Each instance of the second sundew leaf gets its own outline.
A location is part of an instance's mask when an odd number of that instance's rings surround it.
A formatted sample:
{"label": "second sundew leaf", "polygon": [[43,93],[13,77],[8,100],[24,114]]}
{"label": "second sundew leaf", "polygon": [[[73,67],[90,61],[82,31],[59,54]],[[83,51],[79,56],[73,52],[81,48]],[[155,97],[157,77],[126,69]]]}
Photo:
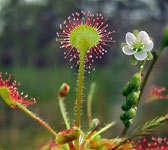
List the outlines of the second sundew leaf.
{"label": "second sundew leaf", "polygon": [[24,106],[28,106],[29,105],[34,104],[36,103],[36,99],[34,98],[28,98],[28,95],[23,95],[23,92],[20,92],[19,93],[18,88],[20,85],[19,81],[17,84],[15,80],[14,81],[14,76],[12,79],[12,75],[7,73],[4,76],[1,72],[0,74],[0,95],[7,104],[13,108],[16,108],[18,104],[20,104]]}
{"label": "second sundew leaf", "polygon": [[28,105],[36,103],[35,99],[34,98],[30,98],[29,100],[27,93],[24,97],[23,94],[23,92],[20,93],[18,90],[18,88],[20,85],[20,83],[17,84],[13,77],[12,79],[11,77],[13,76],[10,74],[6,73],[4,77],[2,73],[0,73],[0,95],[5,102],[12,108],[15,109],[19,109],[26,113],[29,116],[44,127],[53,135],[56,136],[57,134],[52,128],[39,117],[35,114],[26,108]]}

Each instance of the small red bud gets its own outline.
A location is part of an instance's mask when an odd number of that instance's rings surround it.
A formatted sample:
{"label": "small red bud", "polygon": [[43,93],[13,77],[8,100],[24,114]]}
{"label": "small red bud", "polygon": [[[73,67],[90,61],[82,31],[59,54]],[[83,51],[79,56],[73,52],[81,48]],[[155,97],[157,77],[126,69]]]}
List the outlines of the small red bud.
{"label": "small red bud", "polygon": [[59,96],[63,98],[64,97],[66,96],[69,91],[70,87],[68,84],[64,83],[63,83],[60,88],[59,92]]}

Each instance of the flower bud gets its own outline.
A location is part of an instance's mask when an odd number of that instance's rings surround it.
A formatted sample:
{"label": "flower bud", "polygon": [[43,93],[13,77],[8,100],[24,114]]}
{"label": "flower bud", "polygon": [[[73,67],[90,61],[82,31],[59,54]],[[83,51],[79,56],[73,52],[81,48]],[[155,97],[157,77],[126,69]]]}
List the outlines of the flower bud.
{"label": "flower bud", "polygon": [[97,119],[93,119],[91,125],[90,130],[94,130],[94,129],[99,127],[100,123],[101,122]]}
{"label": "flower bud", "polygon": [[126,127],[130,127],[131,124],[132,126],[133,120],[133,119],[129,120],[124,120],[123,122]]}
{"label": "flower bud", "polygon": [[141,82],[141,74],[137,73],[135,73],[132,77],[130,81],[130,85],[132,89],[137,90],[139,89]]}
{"label": "flower bud", "polygon": [[64,130],[58,133],[58,135],[56,137],[56,143],[60,145],[64,145],[63,144],[71,142],[79,138],[80,134],[80,131],[78,127],[74,126],[72,127],[68,130]]}
{"label": "flower bud", "polygon": [[66,96],[70,89],[70,86],[68,84],[64,83],[63,83],[60,88],[59,91],[59,96],[62,98]]}
{"label": "flower bud", "polygon": [[140,91],[136,92],[132,92],[128,95],[126,99],[126,103],[130,106],[136,105],[139,97]]}
{"label": "flower bud", "polygon": [[161,41],[161,49],[165,49],[163,48],[168,47],[168,26],[167,26],[163,34]]}
{"label": "flower bud", "polygon": [[134,31],[133,29],[133,34],[137,37],[138,37],[139,31],[140,30],[135,29]]}
{"label": "flower bud", "polygon": [[129,105],[125,103],[124,103],[121,108],[122,108],[123,111],[126,111],[130,109],[130,105]]}
{"label": "flower bud", "polygon": [[120,118],[121,120],[125,120],[126,118],[126,114],[124,113],[120,115]]}
{"label": "flower bud", "polygon": [[135,118],[134,117],[136,114],[136,109],[132,108],[130,109],[126,112],[126,117],[129,119]]}
{"label": "flower bud", "polygon": [[122,94],[125,96],[127,96],[131,91],[130,83],[128,81],[127,83],[124,87],[122,91]]}

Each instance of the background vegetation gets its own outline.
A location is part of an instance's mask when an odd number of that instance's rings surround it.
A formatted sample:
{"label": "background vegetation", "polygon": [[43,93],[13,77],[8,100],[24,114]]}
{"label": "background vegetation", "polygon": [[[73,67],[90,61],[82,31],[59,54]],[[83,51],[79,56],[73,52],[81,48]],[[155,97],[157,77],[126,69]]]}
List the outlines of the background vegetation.
{"label": "background vegetation", "polygon": [[[131,66],[128,58],[121,52],[120,43],[124,41],[126,32],[136,29],[147,31],[154,41],[156,50],[159,49],[161,36],[166,25],[168,25],[168,4],[167,0],[77,0],[0,0],[0,71],[16,74],[16,80],[21,82],[20,91],[24,91],[24,93],[28,93],[30,97],[41,97],[36,104],[29,107],[32,111],[38,114],[58,131],[64,129],[64,124],[58,106],[57,94],[59,87],[64,81],[71,85],[71,90],[66,99],[67,110],[72,122],[74,115],[74,106],[76,90],[77,68],[70,69],[70,65],[69,61],[63,58],[63,49],[60,49],[60,44],[55,42],[56,32],[60,31],[59,26],[64,20],[74,12],[84,10],[95,14],[102,13],[105,18],[108,18],[109,30],[115,30],[113,37],[117,42],[108,48],[108,53],[100,60],[93,64],[97,70],[85,75],[85,84],[82,120],[83,124],[82,129],[87,129],[87,125],[86,104],[87,96],[91,82],[95,81],[97,85],[96,92],[94,96],[93,107],[93,117],[99,117],[102,126],[114,119],[118,124],[106,133],[106,137],[111,138],[120,135],[123,126],[119,118],[121,111],[120,107],[124,100],[121,94],[121,89],[131,76],[138,68]],[[0,149],[23,150],[33,149],[52,137],[46,130],[30,118],[20,111],[11,110],[0,98]],[[147,105],[141,104],[138,111],[134,126],[152,118],[157,115],[165,114],[167,111],[168,100],[160,100]],[[146,95],[150,85],[156,84],[164,86],[168,89],[168,71],[167,66],[168,50],[165,50],[161,58],[156,65],[145,91]],[[166,124],[153,134],[160,137],[168,136],[168,129]]]}

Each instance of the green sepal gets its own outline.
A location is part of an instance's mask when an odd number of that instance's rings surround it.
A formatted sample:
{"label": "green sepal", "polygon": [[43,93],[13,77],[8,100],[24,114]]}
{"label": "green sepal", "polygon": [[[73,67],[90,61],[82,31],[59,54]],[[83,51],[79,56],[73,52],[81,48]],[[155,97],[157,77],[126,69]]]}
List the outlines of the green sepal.
{"label": "green sepal", "polygon": [[132,92],[127,96],[126,100],[126,104],[130,106],[135,106],[137,104],[140,92],[140,91],[136,92]]}
{"label": "green sepal", "polygon": [[133,65],[137,65],[138,61],[134,56],[135,55],[131,55],[130,58],[131,64]]}
{"label": "green sepal", "polygon": [[138,37],[139,31],[140,30],[135,29],[134,31],[133,29],[133,34],[137,37]]}
{"label": "green sepal", "polygon": [[153,57],[152,52],[148,51],[147,54],[147,60],[149,60],[153,59]]}
{"label": "green sepal", "polygon": [[161,41],[161,48],[162,50],[167,47],[168,47],[168,26],[167,26],[163,34]]}

